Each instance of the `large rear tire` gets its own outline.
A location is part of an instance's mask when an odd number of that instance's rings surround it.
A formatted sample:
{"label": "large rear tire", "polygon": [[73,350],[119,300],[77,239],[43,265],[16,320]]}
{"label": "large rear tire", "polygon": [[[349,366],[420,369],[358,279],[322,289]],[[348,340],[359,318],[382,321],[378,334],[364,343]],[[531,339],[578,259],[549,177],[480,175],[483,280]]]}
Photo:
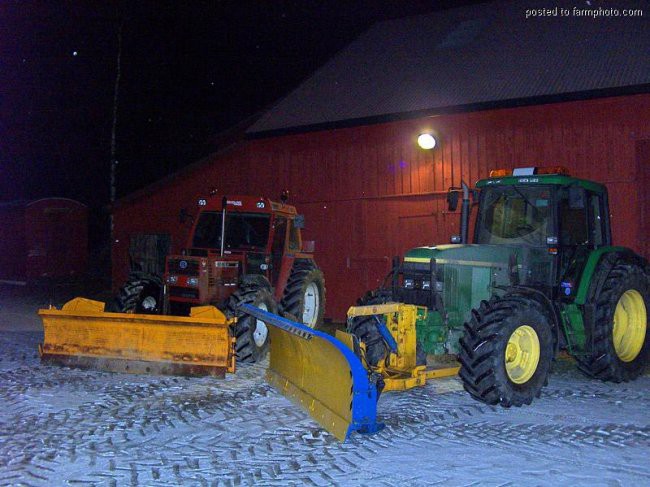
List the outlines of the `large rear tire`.
{"label": "large rear tire", "polygon": [[108,311],[127,313],[162,314],[163,300],[163,280],[158,276],[138,271],[130,273],[127,280],[112,303],[107,307]]}
{"label": "large rear tire", "polygon": [[311,328],[318,329],[322,328],[325,308],[325,286],[323,274],[312,260],[302,259],[295,261],[283,295],[280,307],[283,313],[296,317],[300,321]]}
{"label": "large rear tire", "polygon": [[586,374],[604,381],[620,382],[633,380],[639,376],[647,364],[650,353],[650,345],[648,339],[648,310],[650,306],[650,286],[648,276],[641,266],[619,261],[610,271],[603,284],[599,294],[595,298],[595,313],[590,332],[593,352],[587,357],[579,360],[579,368]]}
{"label": "large rear tire", "polygon": [[461,366],[459,374],[465,389],[472,397],[484,403],[506,407],[530,404],[534,398],[539,396],[547,380],[554,354],[554,340],[550,322],[541,305],[535,300],[520,296],[507,296],[503,298],[494,298],[488,302],[483,301],[478,309],[472,310],[472,318],[465,326],[465,332],[460,341],[459,359]]}
{"label": "large rear tire", "polygon": [[240,304],[245,303],[255,306],[271,313],[277,313],[277,305],[269,289],[265,287],[242,287],[231,295],[224,310],[227,317],[238,317],[237,323],[233,326],[233,333],[236,339],[235,348],[237,363],[252,363],[257,362],[264,358],[268,352],[270,338],[267,325],[263,322],[250,315],[243,313],[238,309]]}

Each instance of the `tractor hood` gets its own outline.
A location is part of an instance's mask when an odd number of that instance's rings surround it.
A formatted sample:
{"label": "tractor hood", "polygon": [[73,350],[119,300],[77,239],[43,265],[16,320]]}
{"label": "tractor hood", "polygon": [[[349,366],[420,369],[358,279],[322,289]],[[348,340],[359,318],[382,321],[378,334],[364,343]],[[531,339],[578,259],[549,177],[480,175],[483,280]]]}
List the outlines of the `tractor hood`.
{"label": "tractor hood", "polygon": [[429,263],[432,258],[436,259],[436,263],[440,264],[447,263],[451,263],[459,265],[467,265],[481,267],[487,267],[509,265],[513,255],[516,260],[524,249],[520,246],[494,245],[458,244],[448,244],[429,247],[420,247],[412,249],[405,254],[404,262],[421,263]]}
{"label": "tractor hood", "polygon": [[430,247],[421,247],[413,249],[406,253],[404,259],[404,269],[424,270],[429,268],[431,259],[435,259],[435,268],[452,267],[458,269],[491,269],[491,284],[499,286],[507,286],[512,284],[546,286],[550,285],[553,266],[553,256],[549,254],[549,249],[545,247],[519,246],[509,245],[466,244],[450,244]]}
{"label": "tractor hood", "polygon": [[[533,286],[537,288],[551,285],[553,269],[553,257],[545,247],[474,244],[451,244],[428,247],[421,247],[413,249],[406,253],[403,266],[406,283],[416,289],[426,289],[433,285],[429,276],[434,271],[437,291],[441,292],[446,308],[458,310],[458,320],[466,319],[469,310],[498,291],[514,285]],[[435,259],[435,264],[431,266],[431,259]]]}

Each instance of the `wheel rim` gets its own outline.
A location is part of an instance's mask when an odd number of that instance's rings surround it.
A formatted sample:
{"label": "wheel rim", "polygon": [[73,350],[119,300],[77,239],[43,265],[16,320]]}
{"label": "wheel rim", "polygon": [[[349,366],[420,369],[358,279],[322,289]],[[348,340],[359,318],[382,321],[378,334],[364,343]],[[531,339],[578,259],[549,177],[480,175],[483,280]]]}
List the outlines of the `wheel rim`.
{"label": "wheel rim", "polygon": [[624,362],[630,362],[638,356],[643,346],[645,340],[647,324],[647,315],[645,303],[641,294],[633,288],[623,293],[616,306],[614,315],[613,334],[613,342],[616,354]]}
{"label": "wheel rim", "polygon": [[146,311],[151,311],[155,310],[157,306],[157,302],[155,298],[152,296],[147,296],[142,300],[141,305],[142,309]]}
{"label": "wheel rim", "polygon": [[319,297],[318,286],[313,281],[307,285],[304,293],[303,302],[302,322],[311,328],[315,327],[318,316],[319,304]]}
{"label": "wheel rim", "polygon": [[508,341],[505,352],[505,365],[507,374],[511,381],[517,384],[522,384],[528,381],[533,375],[537,369],[540,356],[540,344],[538,336],[534,329],[527,325],[522,325],[513,332]]}
{"label": "wheel rim", "polygon": [[[262,320],[257,319],[255,329],[253,333],[253,339],[257,347],[261,347],[265,344],[268,334],[268,329],[266,324]],[[268,307],[263,303],[261,303],[256,306],[264,311],[268,311]]]}

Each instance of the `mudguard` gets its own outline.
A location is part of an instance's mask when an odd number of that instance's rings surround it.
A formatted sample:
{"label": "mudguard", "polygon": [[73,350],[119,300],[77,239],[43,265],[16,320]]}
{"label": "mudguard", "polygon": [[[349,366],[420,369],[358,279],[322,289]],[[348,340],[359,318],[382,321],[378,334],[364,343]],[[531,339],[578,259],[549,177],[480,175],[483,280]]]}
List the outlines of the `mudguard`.
{"label": "mudguard", "polygon": [[118,372],[166,374],[173,375],[209,375],[219,377],[235,370],[234,340],[230,335],[230,321],[218,310],[211,306],[194,307],[189,317],[104,312],[104,303],[83,298],[75,298],[64,305],[61,310],[53,308],[39,310],[44,329],[44,341],[39,350],[42,361],[59,363],[84,368],[94,368]]}
{"label": "mudguard", "polygon": [[308,412],[315,421],[341,441],[345,440],[355,431],[362,433],[373,433],[384,427],[376,421],[378,389],[362,362],[348,346],[328,334],[314,330],[304,325],[270,313],[248,304],[241,304],[241,310],[270,325],[270,364],[267,373],[267,381],[281,393]]}

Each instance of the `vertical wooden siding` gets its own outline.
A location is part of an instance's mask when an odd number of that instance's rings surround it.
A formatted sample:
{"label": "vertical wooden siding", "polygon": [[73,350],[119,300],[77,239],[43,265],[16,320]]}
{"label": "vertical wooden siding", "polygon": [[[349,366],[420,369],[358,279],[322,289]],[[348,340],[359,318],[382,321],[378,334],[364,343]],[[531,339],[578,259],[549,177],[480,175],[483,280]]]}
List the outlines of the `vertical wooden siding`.
{"label": "vertical wooden siding", "polygon": [[[644,215],[639,183],[638,141],[650,138],[650,94],[615,98],[440,116],[398,122],[249,141],[220,156],[178,176],[173,181],[115,208],[116,240],[114,247],[114,283],[118,286],[125,276],[128,235],[137,232],[170,232],[175,251],[183,246],[188,230],[178,225],[178,211],[183,207],[194,209],[195,201],[214,187],[222,193],[251,193],[277,197],[282,189],[290,189],[292,202],[307,218],[306,238],[316,240],[317,259],[326,276],[328,295],[327,316],[339,319],[364,291],[376,286],[388,270],[391,257],[417,245],[446,243],[452,233],[458,233],[459,215],[446,212],[445,193],[449,186],[459,186],[461,179],[472,184],[495,168],[540,165],[566,165],[574,175],[608,184],[615,242],[645,253],[645,233],[640,224]],[[416,146],[417,135],[425,130],[435,130],[440,144],[432,151],[422,151]]]}

